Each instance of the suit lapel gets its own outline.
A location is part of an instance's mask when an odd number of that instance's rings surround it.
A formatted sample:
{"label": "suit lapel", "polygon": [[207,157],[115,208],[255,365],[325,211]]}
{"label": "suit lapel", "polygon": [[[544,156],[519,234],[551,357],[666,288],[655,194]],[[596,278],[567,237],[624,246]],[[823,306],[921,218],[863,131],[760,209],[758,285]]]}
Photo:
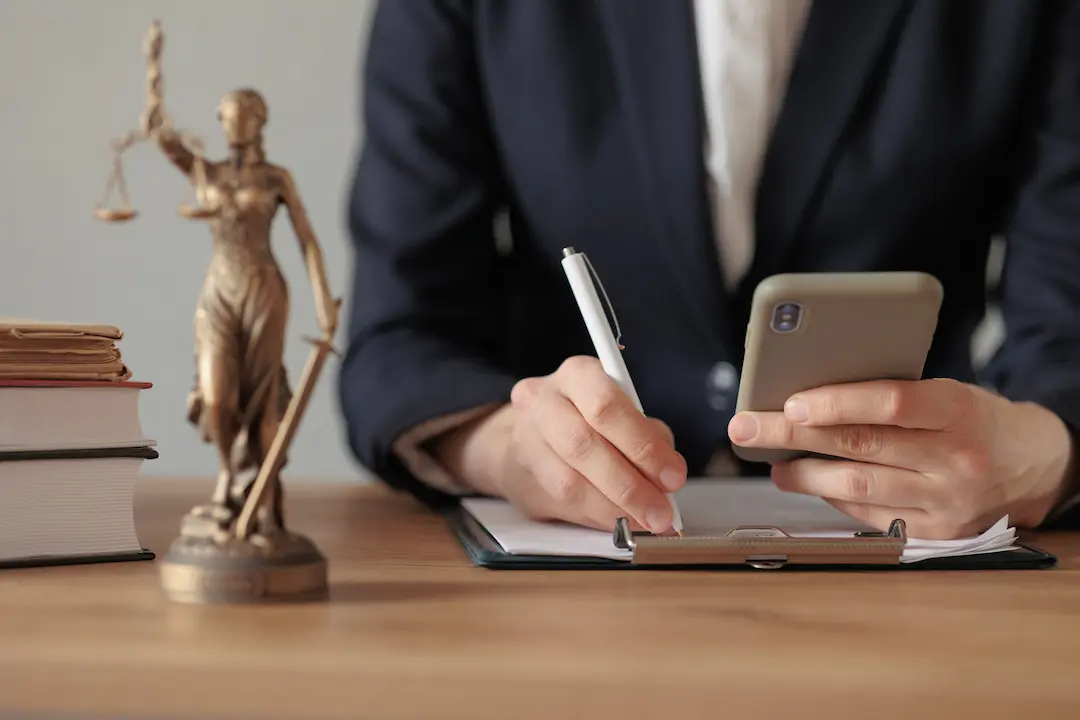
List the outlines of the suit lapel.
{"label": "suit lapel", "polygon": [[[623,101],[648,199],[655,205],[657,252],[683,294],[687,312],[696,319],[705,338],[741,341],[741,327],[732,329],[710,217],[703,153],[703,111],[692,0],[597,0],[606,24],[619,95]],[[843,136],[905,16],[911,0],[814,0],[763,166],[757,195],[755,260],[744,284],[749,291],[763,277],[783,268]]]}
{"label": "suit lapel", "polygon": [[657,257],[664,260],[687,304],[686,311],[697,320],[704,338],[715,342],[726,334],[722,310],[724,301],[718,256],[712,234],[705,180],[703,151],[702,108],[693,10],[690,0],[678,1],[600,0],[599,6],[609,30],[607,35],[614,66],[618,91],[632,135],[646,198],[653,204]]}
{"label": "suit lapel", "polygon": [[909,0],[815,0],[809,13],[800,48],[796,54],[789,83],[762,170],[757,199],[757,243],[754,265],[746,280],[749,287],[782,267],[814,202],[816,193],[834,158],[839,141],[860,104],[860,98],[872,85],[875,70],[879,68],[908,8]]}

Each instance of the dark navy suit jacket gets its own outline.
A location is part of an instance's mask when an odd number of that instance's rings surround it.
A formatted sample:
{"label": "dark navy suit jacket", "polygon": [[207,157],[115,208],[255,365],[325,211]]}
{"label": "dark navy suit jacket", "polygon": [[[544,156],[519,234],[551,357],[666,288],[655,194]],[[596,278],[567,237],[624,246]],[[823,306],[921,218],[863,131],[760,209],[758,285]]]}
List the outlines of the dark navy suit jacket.
{"label": "dark navy suit jacket", "polygon": [[[626,345],[625,356],[647,413],[668,422],[694,474],[726,439],[738,387],[716,368],[740,368],[750,296],[757,282],[775,272],[919,270],[934,274],[945,286],[945,299],[925,375],[988,383],[1010,398],[1040,402],[1080,429],[1080,6],[1049,0],[815,0],[763,168],[757,201],[756,258],[742,286],[730,294],[723,287],[706,197],[702,104],[690,0],[386,0],[375,17],[363,78],[364,142],[349,203],[356,264],[340,393],[350,444],[359,460],[391,484],[433,501],[442,497],[419,484],[390,451],[396,436],[425,419],[507,398],[516,379],[551,372],[569,355],[594,353],[559,262],[567,244],[588,253],[616,309]],[[1008,332],[1001,351],[977,377],[970,354],[971,335],[984,314],[988,243],[998,233],[1008,239],[1000,300]],[[513,247],[500,247],[493,238],[493,216],[508,212]]]}

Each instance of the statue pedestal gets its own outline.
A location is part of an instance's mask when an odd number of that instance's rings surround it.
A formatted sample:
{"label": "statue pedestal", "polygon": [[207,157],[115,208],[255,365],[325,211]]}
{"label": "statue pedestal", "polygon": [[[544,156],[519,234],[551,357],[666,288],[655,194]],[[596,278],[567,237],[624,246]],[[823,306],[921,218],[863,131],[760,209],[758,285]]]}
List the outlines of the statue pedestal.
{"label": "statue pedestal", "polygon": [[328,565],[325,557],[307,537],[285,531],[273,536],[254,535],[242,540],[224,531],[212,520],[188,515],[184,521],[181,534],[159,562],[160,580],[165,595],[174,602],[198,604],[234,604],[324,601],[328,599]]}

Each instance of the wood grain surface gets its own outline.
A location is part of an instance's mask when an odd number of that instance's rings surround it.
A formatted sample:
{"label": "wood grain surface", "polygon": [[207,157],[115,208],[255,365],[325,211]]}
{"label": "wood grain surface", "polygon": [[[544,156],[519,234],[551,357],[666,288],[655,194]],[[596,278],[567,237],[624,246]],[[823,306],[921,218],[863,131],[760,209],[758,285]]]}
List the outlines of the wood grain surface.
{"label": "wood grain surface", "polygon": [[[331,560],[332,599],[328,604],[284,607],[197,607],[168,604],[160,596],[154,562],[0,572],[0,716],[147,718],[201,717],[496,718],[751,718],[845,718],[1080,718],[1080,535],[1062,534],[1028,538],[1061,558],[1058,569],[1033,571],[893,573],[494,571],[473,568],[441,521],[412,500],[374,486],[308,483],[289,486],[289,524],[314,538]],[[185,510],[209,495],[211,481],[145,479],[136,501],[140,538],[155,552],[165,551]]]}

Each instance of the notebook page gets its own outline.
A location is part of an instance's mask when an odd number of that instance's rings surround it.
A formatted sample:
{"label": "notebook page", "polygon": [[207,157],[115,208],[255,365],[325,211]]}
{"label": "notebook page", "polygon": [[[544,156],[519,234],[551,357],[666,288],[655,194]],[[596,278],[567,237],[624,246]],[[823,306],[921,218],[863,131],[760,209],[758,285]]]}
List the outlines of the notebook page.
{"label": "notebook page", "polygon": [[[723,535],[739,525],[774,525],[795,537],[848,537],[871,528],[850,518],[818,498],[779,491],[769,480],[731,479],[692,480],[677,496],[687,536]],[[462,501],[463,507],[473,515],[506,551],[512,554],[522,554],[629,559],[631,553],[614,547],[611,533],[566,524],[530,521],[505,501],[487,498],[469,498]],[[978,537],[944,541],[910,538],[902,556],[902,562],[916,562],[924,559],[1001,551],[1013,548],[1015,530],[1009,527],[1007,516]]]}
{"label": "notebook page", "polygon": [[499,499],[489,498],[467,498],[462,500],[462,506],[490,533],[506,552],[517,555],[536,555],[572,557],[587,557],[630,560],[632,552],[614,547],[612,534],[563,523],[545,523],[528,520],[509,503]]}
{"label": "notebook page", "polygon": [[739,525],[766,525],[775,526],[796,537],[849,537],[856,532],[874,529],[849,517],[818,498],[806,495],[782,492],[768,479],[718,479],[690,481],[676,496],[684,522],[684,530],[687,535],[724,535]]}

